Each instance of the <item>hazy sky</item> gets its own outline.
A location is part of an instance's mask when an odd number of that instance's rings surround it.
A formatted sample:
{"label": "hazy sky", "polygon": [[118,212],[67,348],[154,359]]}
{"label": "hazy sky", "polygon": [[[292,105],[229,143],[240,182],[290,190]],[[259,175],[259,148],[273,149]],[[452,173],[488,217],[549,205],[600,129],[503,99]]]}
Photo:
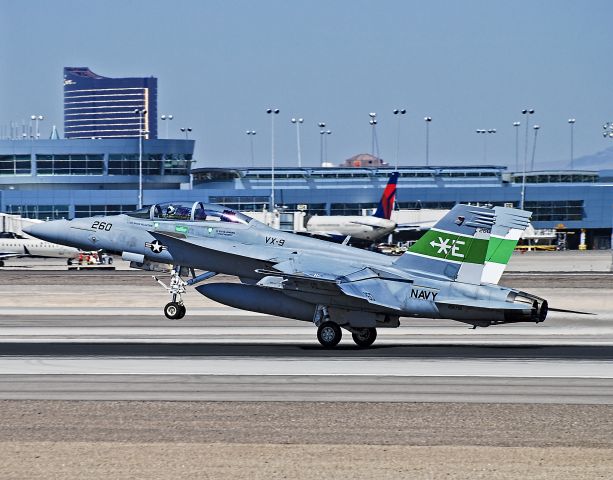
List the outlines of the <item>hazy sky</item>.
{"label": "hazy sky", "polygon": [[[312,166],[319,164],[319,121],[327,122],[328,160],[336,164],[355,154],[372,151],[368,112],[377,112],[380,154],[387,162],[395,163],[398,119],[391,112],[396,107],[408,109],[400,121],[400,164],[422,165],[425,159],[425,115],[430,116],[430,164],[468,165],[483,163],[483,137],[475,133],[475,129],[498,129],[487,138],[488,164],[515,164],[515,121],[520,121],[520,156],[523,160],[524,119],[520,112],[525,106],[537,109],[529,125],[540,124],[535,161],[569,163],[570,151],[569,117],[575,118],[575,158],[613,145],[601,136],[602,123],[613,120],[612,1],[526,0],[446,0],[386,0],[135,1],[1,0],[0,5],[0,124],[29,118],[33,113],[46,115],[41,130],[47,136],[53,123],[62,131],[62,70],[64,66],[86,66],[102,76],[157,76],[159,113],[174,114],[170,134],[180,135],[179,127],[192,127],[199,166],[238,166],[251,164],[248,130],[255,130],[256,164],[270,164],[270,116],[264,112],[268,106],[282,110],[275,120],[277,165],[296,165],[296,131],[290,120],[293,116],[305,118],[301,129],[303,165]],[[160,123],[159,136],[165,136],[165,124]]]}

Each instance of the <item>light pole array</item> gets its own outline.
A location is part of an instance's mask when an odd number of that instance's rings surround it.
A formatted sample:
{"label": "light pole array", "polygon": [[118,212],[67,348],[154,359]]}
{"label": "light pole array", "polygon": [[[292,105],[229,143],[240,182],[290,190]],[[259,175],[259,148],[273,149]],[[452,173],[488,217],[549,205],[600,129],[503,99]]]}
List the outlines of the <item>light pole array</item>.
{"label": "light pole array", "polygon": [[517,121],[513,123],[513,126],[515,130],[515,169],[516,173],[519,169],[518,156],[519,143],[518,136],[519,126],[522,124],[518,121]]}
{"label": "light pole array", "polygon": [[536,149],[537,135],[540,128],[540,126],[538,125],[534,125],[533,127],[534,133],[533,148],[531,162],[531,168],[532,172],[534,170],[535,162],[535,153]]}
{"label": "light pole array", "polygon": [[327,153],[327,143],[326,136],[332,134],[332,130],[322,130],[321,129],[320,134],[322,141],[322,161],[321,166],[324,166],[325,162],[326,164],[328,160]]}
{"label": "light pole array", "polygon": [[301,152],[300,131],[300,125],[304,122],[303,118],[293,118],[292,117],[291,122],[296,125],[296,131],[297,151],[298,167],[301,168]]}
{"label": "light pole array", "polygon": [[426,166],[430,165],[429,164],[429,126],[432,120],[432,117],[428,116],[427,115],[424,119],[426,127]]}
{"label": "light pole array", "polygon": [[395,160],[396,166],[396,170],[398,170],[399,163],[399,156],[400,134],[400,119],[401,115],[405,115],[406,113],[406,109],[402,108],[403,109],[395,109],[394,108],[393,113],[397,118],[397,127],[396,150]]}
{"label": "light pole array", "polygon": [[138,209],[141,209],[143,206],[143,146],[143,136],[144,132],[143,127],[144,116],[147,114],[147,110],[143,109],[135,109],[134,113],[138,115],[139,119],[139,128],[138,132],[139,142],[139,177],[138,200]]}
{"label": "light pole array", "polygon": [[271,187],[270,208],[270,212],[274,212],[275,204],[275,174],[274,137],[274,121],[275,115],[279,114],[280,110],[277,108],[267,108],[266,113],[271,115]]}
{"label": "light pole array", "polygon": [[166,139],[170,138],[169,137],[169,124],[172,119],[173,121],[174,116],[170,114],[170,115],[163,114],[160,118],[166,125]]}
{"label": "light pole array", "polygon": [[573,118],[569,118],[568,121],[570,128],[570,169],[573,170],[574,164],[574,125],[577,119]]}
{"label": "light pole array", "polygon": [[613,121],[611,122],[606,122],[603,126],[603,137],[608,138],[613,138]]}
{"label": "light pole array", "polygon": [[44,119],[44,115],[31,115],[31,117],[30,117],[32,121],[35,121],[35,138],[38,139],[40,138],[39,125],[39,121],[41,121]]}
{"label": "light pole array", "polygon": [[488,135],[496,133],[496,129],[478,129],[477,128],[476,133],[480,135],[483,135],[483,159],[484,163],[487,163],[487,139]]}
{"label": "light pole array", "polygon": [[[378,144],[376,130],[376,126],[378,122],[376,118],[377,114],[374,112],[372,112],[368,114],[370,118],[369,123],[372,127],[372,144],[371,153],[373,157],[378,157]],[[374,155],[376,151],[377,155]]]}
{"label": "light pole array", "polygon": [[529,121],[530,115],[535,113],[535,109],[523,109],[521,114],[526,115],[526,124],[525,147],[522,180],[521,199],[520,204],[520,208],[524,210],[525,199],[526,177],[527,160],[528,152],[528,135]]}
{"label": "light pole array", "polygon": [[247,129],[246,134],[249,138],[250,142],[251,162],[252,167],[254,167],[254,136],[258,133],[254,130],[248,130]]}
{"label": "light pole array", "polygon": [[189,139],[189,133],[192,132],[192,128],[190,127],[181,127],[180,130],[182,132],[185,134],[185,138],[186,140]]}
{"label": "light pole array", "polygon": [[324,137],[325,131],[323,130],[326,126],[326,122],[320,122],[319,121],[318,126],[320,129],[320,166],[323,166],[324,160],[324,149],[323,145],[324,141]]}

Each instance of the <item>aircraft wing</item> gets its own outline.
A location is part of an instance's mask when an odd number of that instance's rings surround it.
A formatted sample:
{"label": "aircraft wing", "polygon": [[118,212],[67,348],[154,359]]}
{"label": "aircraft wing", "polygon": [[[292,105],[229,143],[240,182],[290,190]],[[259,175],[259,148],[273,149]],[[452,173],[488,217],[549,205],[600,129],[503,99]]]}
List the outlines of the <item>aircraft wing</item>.
{"label": "aircraft wing", "polygon": [[[298,291],[306,293],[313,293],[349,297],[359,303],[368,304],[395,311],[399,310],[401,306],[400,299],[411,281],[383,272],[377,271],[369,267],[356,267],[343,262],[336,262],[329,259],[314,265],[312,259],[307,258],[301,261],[291,260],[274,265],[274,270],[261,270],[257,272],[267,276],[258,283],[259,286],[284,290],[289,292]],[[301,268],[308,263],[308,268]]]}
{"label": "aircraft wing", "polygon": [[415,231],[428,230],[431,226],[432,225],[406,224],[397,224],[395,230],[396,232],[403,231]]}
{"label": "aircraft wing", "polygon": [[381,308],[397,311],[401,305],[399,300],[409,281],[390,274],[332,259],[328,257],[322,259],[320,255],[306,253],[296,256],[291,249],[287,249],[287,253],[280,252],[280,248],[272,248],[261,245],[250,245],[212,238],[182,238],[174,234],[151,231],[150,233],[169,249],[175,263],[188,266],[199,266],[194,263],[197,256],[220,255],[228,262],[238,262],[263,277],[256,285],[266,288],[272,288],[296,296],[302,294],[312,294],[351,297],[356,303],[366,306],[371,304]]}
{"label": "aircraft wing", "polygon": [[23,253],[7,252],[0,252],[0,260],[2,260],[10,258],[17,258],[27,256],[29,255]]}
{"label": "aircraft wing", "polygon": [[348,223],[375,228],[386,228],[382,226],[373,225],[373,224],[366,221],[354,220],[353,220]]}
{"label": "aircraft wing", "polygon": [[150,231],[149,233],[169,249],[175,263],[190,266],[196,256],[214,253],[228,256],[228,260],[233,259],[237,261],[251,260],[274,263],[285,260],[285,257],[279,258],[279,250],[269,248],[264,245],[253,245],[245,244],[224,239],[210,238],[186,238],[181,234],[169,234],[168,232]]}

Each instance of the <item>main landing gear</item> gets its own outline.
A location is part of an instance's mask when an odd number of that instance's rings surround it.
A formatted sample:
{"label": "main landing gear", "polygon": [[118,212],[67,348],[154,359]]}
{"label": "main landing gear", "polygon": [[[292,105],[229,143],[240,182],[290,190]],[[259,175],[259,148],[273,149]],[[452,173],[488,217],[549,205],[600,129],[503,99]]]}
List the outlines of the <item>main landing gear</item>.
{"label": "main landing gear", "polygon": [[[318,328],[317,335],[318,340],[324,348],[333,348],[339,343],[342,337],[342,331],[340,327],[337,323],[328,320],[320,324]],[[377,338],[377,330],[373,327],[368,328],[353,328],[351,329],[353,341],[357,344],[356,345],[363,348],[371,346]]]}
{"label": "main landing gear", "polygon": [[165,289],[172,295],[172,301],[165,305],[164,310],[165,316],[169,319],[180,319],[184,317],[186,313],[186,308],[182,299],[182,294],[186,292],[186,288],[187,283],[183,281],[179,274],[180,268],[172,269],[170,285],[167,285],[155,276],[153,278]]}

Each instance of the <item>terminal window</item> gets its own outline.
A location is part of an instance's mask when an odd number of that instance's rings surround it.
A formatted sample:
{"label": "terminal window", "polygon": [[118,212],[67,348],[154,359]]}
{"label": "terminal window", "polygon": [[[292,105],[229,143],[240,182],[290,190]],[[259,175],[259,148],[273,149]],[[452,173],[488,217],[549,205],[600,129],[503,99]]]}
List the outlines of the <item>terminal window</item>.
{"label": "terminal window", "polygon": [[102,175],[104,167],[104,158],[102,154],[72,154],[68,155],[36,155],[36,170],[38,175]]}
{"label": "terminal window", "polygon": [[584,209],[583,200],[565,200],[561,201],[525,201],[525,209],[532,212],[532,221],[565,221],[582,220],[584,217]]}
{"label": "terminal window", "polygon": [[31,175],[31,159],[30,155],[0,155],[0,175]]}
{"label": "terminal window", "polygon": [[50,220],[65,219],[69,218],[69,205],[8,205],[6,209],[7,213],[11,214],[20,215],[25,218],[45,220]]}

